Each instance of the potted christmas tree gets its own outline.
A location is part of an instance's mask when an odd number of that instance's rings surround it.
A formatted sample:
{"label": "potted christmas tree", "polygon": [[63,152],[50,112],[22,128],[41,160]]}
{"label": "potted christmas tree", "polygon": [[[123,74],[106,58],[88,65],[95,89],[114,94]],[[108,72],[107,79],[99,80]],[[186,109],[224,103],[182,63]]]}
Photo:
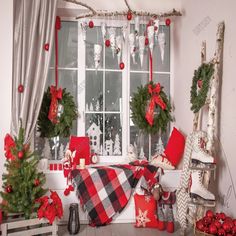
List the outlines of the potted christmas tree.
{"label": "potted christmas tree", "polygon": [[5,140],[5,145],[4,147],[6,159],[5,165],[7,173],[4,173],[2,177],[3,183],[2,187],[3,191],[0,194],[3,200],[0,207],[4,213],[18,213],[23,214],[25,219],[36,217],[37,211],[40,205],[36,200],[44,195],[48,191],[42,187],[46,181],[45,176],[42,172],[37,172],[37,167],[39,159],[34,153],[30,151],[30,144],[24,144],[24,130],[21,126],[18,137],[13,139],[9,134],[6,135]]}

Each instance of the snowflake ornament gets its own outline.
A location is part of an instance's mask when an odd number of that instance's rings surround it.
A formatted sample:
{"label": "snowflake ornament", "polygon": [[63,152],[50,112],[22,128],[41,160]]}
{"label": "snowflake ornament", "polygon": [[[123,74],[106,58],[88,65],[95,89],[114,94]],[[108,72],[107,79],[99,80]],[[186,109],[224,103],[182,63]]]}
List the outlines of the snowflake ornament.
{"label": "snowflake ornament", "polygon": [[149,210],[147,210],[143,212],[142,211],[139,207],[139,214],[137,217],[136,215],[137,227],[146,227],[146,223],[150,222],[151,220],[147,217],[148,211]]}

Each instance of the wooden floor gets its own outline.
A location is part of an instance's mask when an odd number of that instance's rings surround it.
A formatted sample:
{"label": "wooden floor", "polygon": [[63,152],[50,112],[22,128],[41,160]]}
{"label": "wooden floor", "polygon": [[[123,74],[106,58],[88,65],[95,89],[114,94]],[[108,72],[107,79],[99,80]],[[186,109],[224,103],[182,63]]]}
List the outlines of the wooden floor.
{"label": "wooden floor", "polygon": [[[176,231],[172,234],[170,234],[165,231],[159,231],[158,229],[142,228],[135,228],[133,224],[111,224],[106,226],[97,228],[92,227],[88,225],[81,225],[80,232],[76,235],[83,236],[168,236],[166,235],[178,236],[180,235],[178,227],[176,227]],[[67,226],[59,226],[59,236],[66,236],[70,235],[67,230]],[[194,235],[191,231],[187,234],[190,236]]]}

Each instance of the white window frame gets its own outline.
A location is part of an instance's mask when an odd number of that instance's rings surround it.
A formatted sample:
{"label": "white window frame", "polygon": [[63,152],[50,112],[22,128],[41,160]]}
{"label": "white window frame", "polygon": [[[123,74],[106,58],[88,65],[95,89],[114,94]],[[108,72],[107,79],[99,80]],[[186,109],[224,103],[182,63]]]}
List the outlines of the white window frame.
{"label": "white window frame", "polygon": [[[130,94],[130,72],[132,72],[130,69],[130,50],[128,44],[127,38],[123,48],[122,55],[122,61],[125,62],[125,67],[122,71],[122,113],[122,156],[99,156],[99,164],[104,163],[124,163],[128,161],[127,158],[128,149],[130,141],[130,106],[129,102]],[[85,123],[85,90],[86,68],[86,45],[83,40],[82,36],[82,32],[80,24],[83,20],[77,20],[78,26],[78,63],[76,68],[71,68],[72,70],[77,70],[77,94],[78,108],[79,116],[77,120],[77,136],[86,136]],[[170,29],[170,72],[166,72],[158,71],[152,73],[157,74],[170,74],[170,101],[173,106],[174,88],[174,78],[173,80],[174,62],[173,49],[174,43],[172,39],[173,33],[174,23],[172,23]],[[106,20],[107,26],[121,27],[123,25],[127,25],[127,32],[130,32],[130,25],[135,23],[134,21],[118,20]],[[100,26],[101,22],[104,22],[104,19],[93,19],[94,26]],[[74,18],[68,17],[62,17],[62,21],[76,21]],[[117,70],[103,68],[98,70],[106,72],[107,71],[119,71]],[[175,123],[171,122],[170,125],[170,131],[171,131]],[[160,22],[161,26],[165,24],[164,22]],[[92,70],[96,71],[94,69],[87,69],[87,71]],[[148,71],[146,71],[139,71],[144,73]],[[141,20],[140,24],[144,22]],[[149,145],[149,151],[151,146]],[[109,113],[114,113],[112,112],[106,112]],[[147,19],[145,22],[149,21]],[[63,68],[58,69],[65,69]]]}

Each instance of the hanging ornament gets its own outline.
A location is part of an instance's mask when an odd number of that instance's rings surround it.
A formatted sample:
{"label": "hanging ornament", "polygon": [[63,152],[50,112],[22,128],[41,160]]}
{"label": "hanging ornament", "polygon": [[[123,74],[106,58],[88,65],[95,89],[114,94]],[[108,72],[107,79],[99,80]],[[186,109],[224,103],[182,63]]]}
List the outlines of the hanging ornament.
{"label": "hanging ornament", "polygon": [[151,55],[152,55],[154,44],[154,26],[152,25],[148,27],[147,28],[147,32],[149,43],[149,47]]}
{"label": "hanging ornament", "polygon": [[93,28],[94,26],[94,22],[91,20],[90,19],[88,26],[89,24],[89,28]]}
{"label": "hanging ornament", "polygon": [[145,47],[145,43],[146,39],[145,36],[139,36],[139,42],[138,40],[139,44],[139,55],[140,59],[141,67],[143,66],[143,60]]}
{"label": "hanging ornament", "polygon": [[110,47],[110,40],[108,39],[106,39],[105,44],[106,47]]}
{"label": "hanging ornament", "polygon": [[84,41],[86,40],[86,33],[88,26],[88,24],[86,20],[83,20],[80,24],[82,32],[82,36]]}
{"label": "hanging ornament", "polygon": [[106,40],[106,23],[102,22],[101,25],[101,29],[104,43]]}
{"label": "hanging ornament", "polygon": [[139,27],[140,23],[139,16],[135,16],[135,20],[134,18],[135,24],[135,33],[137,37],[139,34]]}
{"label": "hanging ornament", "polygon": [[164,54],[166,41],[165,40],[165,34],[166,33],[162,32],[158,34],[158,41],[160,49],[161,57],[162,64],[164,61]]}
{"label": "hanging ornament", "polygon": [[110,27],[108,30],[110,42],[112,53],[113,57],[113,59],[116,51],[116,38],[115,40],[116,34],[116,28],[114,27]]}
{"label": "hanging ornament", "polygon": [[12,191],[12,187],[13,186],[9,185],[7,186],[6,186],[5,190],[7,193],[11,193],[13,190]]}
{"label": "hanging ornament", "polygon": [[128,11],[127,16],[127,20],[129,20],[129,22],[132,18],[132,12],[130,11]]}
{"label": "hanging ornament", "polygon": [[102,46],[98,44],[94,44],[94,57],[95,69],[97,70],[100,64],[101,56]]}
{"label": "hanging ornament", "polygon": [[44,46],[45,51],[48,51],[49,49],[49,43],[46,43]]}
{"label": "hanging ornament", "polygon": [[120,69],[123,70],[125,66],[125,65],[122,61],[119,65]]}
{"label": "hanging ornament", "polygon": [[154,22],[154,27],[155,39],[157,40],[159,30],[159,26],[160,22],[159,19],[156,19],[152,22]]}
{"label": "hanging ornament", "polygon": [[34,185],[37,186],[39,186],[40,182],[40,180],[39,179],[35,179],[34,181]]}
{"label": "hanging ornament", "polygon": [[134,33],[130,33],[129,36],[129,41],[130,53],[132,57],[134,65],[135,63],[136,65],[135,54],[135,37]]}
{"label": "hanging ornament", "polygon": [[17,154],[19,159],[22,159],[24,155],[24,152],[23,151],[19,151],[18,154]]}
{"label": "hanging ornament", "polygon": [[121,28],[121,29],[124,41],[126,38],[128,26],[126,25]]}
{"label": "hanging ornament", "polygon": [[165,21],[166,26],[169,26],[171,23],[171,21],[168,17]]}
{"label": "hanging ornament", "polygon": [[23,93],[24,91],[24,87],[21,83],[18,87],[18,91],[19,93]]}
{"label": "hanging ornament", "polygon": [[149,41],[147,37],[145,37],[145,45],[146,47],[149,43]]}
{"label": "hanging ornament", "polygon": [[119,65],[121,61],[122,47],[122,35],[121,37],[120,35],[116,37],[116,47],[117,57],[118,65]]}

